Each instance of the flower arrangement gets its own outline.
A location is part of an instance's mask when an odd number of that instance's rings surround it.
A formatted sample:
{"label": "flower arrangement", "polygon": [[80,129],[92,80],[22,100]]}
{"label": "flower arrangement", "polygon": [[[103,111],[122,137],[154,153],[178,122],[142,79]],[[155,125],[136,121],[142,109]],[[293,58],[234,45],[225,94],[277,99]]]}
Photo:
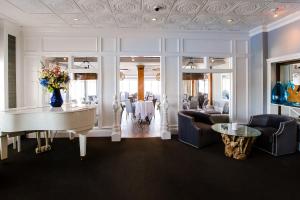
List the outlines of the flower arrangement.
{"label": "flower arrangement", "polygon": [[68,82],[70,81],[70,78],[67,72],[61,69],[61,68],[58,64],[54,65],[49,65],[51,66],[47,67],[42,63],[43,66],[41,71],[40,72],[39,81],[42,86],[46,88],[49,92],[53,92],[56,89],[60,89],[67,90],[68,86]]}

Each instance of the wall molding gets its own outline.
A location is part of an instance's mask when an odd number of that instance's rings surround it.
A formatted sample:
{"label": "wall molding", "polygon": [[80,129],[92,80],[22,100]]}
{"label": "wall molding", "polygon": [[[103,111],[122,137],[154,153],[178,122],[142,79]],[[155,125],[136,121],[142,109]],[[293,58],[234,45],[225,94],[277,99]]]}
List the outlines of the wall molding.
{"label": "wall molding", "polygon": [[274,22],[267,24],[268,25],[259,26],[255,28],[250,30],[249,32],[249,36],[251,37],[260,33],[265,32],[269,32],[282,27],[286,25],[290,24],[296,21],[300,20],[300,11],[298,11],[294,13],[280,19]]}

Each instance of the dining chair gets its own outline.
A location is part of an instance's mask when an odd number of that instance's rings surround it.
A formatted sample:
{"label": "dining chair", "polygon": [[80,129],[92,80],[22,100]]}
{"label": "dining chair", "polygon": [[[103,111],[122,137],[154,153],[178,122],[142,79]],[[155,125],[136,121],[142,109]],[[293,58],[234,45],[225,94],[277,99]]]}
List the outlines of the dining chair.
{"label": "dining chair", "polygon": [[127,119],[130,114],[132,115],[131,118],[132,119],[134,118],[135,114],[135,108],[130,100],[131,99],[126,99],[125,101],[126,115],[126,121]]}

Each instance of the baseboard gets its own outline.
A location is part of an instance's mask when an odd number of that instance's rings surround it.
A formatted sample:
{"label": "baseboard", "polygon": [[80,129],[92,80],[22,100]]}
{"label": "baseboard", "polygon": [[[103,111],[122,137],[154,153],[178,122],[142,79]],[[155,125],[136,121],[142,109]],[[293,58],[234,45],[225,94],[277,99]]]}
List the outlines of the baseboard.
{"label": "baseboard", "polygon": [[169,125],[169,131],[173,134],[177,134],[178,129],[178,125],[177,124],[175,125]]}

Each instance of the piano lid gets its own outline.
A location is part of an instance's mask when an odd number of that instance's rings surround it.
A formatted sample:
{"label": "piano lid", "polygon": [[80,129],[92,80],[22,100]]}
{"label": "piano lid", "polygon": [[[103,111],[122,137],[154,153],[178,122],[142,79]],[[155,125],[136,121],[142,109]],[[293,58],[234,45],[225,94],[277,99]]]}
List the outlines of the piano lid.
{"label": "piano lid", "polygon": [[64,104],[62,107],[58,108],[54,108],[50,106],[31,107],[24,107],[8,109],[1,111],[1,113],[10,114],[16,114],[33,113],[39,113],[43,112],[60,113],[73,112],[82,111],[94,108],[96,107],[93,105],[84,105],[68,104]]}

